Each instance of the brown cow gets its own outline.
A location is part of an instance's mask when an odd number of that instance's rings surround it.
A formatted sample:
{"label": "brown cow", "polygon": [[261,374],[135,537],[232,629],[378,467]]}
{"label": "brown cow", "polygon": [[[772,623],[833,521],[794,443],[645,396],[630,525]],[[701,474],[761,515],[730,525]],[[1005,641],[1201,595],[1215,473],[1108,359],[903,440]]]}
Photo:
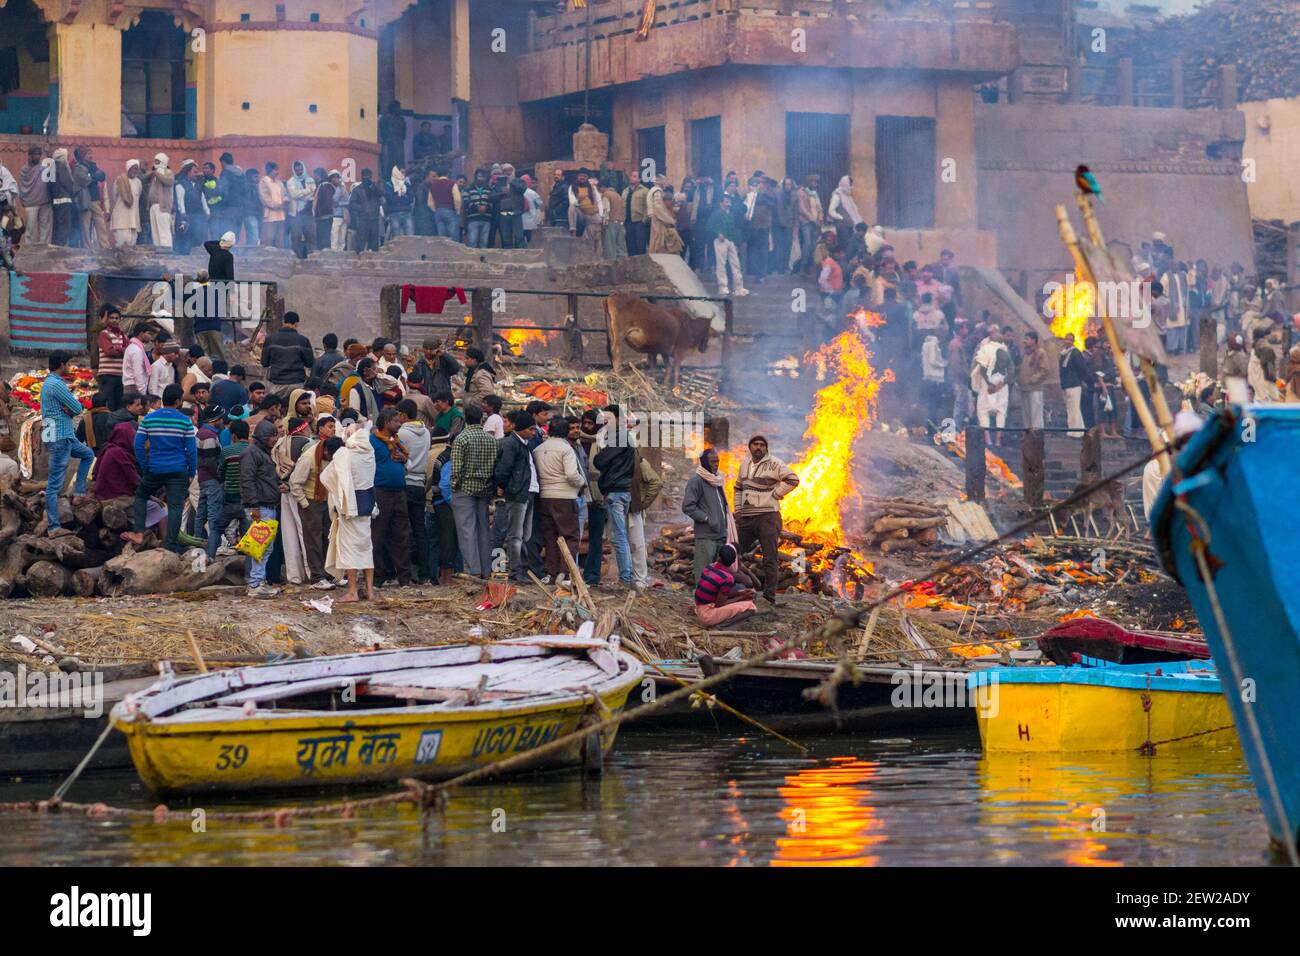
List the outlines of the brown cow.
{"label": "brown cow", "polygon": [[652,366],[657,356],[663,358],[666,367],[665,386],[674,388],[680,380],[681,363],[693,348],[704,354],[707,350],[710,338],[715,335],[709,318],[696,316],[684,309],[663,307],[626,293],[612,293],[604,302],[611,362],[616,373],[625,360],[623,350],[625,346],[636,352],[649,355]]}

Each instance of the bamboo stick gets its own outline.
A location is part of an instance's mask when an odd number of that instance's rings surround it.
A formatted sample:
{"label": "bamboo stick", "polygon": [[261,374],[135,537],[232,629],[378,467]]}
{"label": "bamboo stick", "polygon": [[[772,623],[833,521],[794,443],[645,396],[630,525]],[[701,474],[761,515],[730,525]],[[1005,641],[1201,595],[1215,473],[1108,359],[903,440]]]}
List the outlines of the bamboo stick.
{"label": "bamboo stick", "polygon": [[[1168,451],[1160,451],[1165,445],[1152,412],[1140,391],[1125,351],[1111,318],[1099,309],[1101,321],[1116,360],[1116,365],[1124,388],[1131,400],[1153,449],[1159,451],[1158,457],[1162,463],[1162,470],[1167,472],[1169,465]],[[1084,280],[1096,287],[1095,277],[1088,262],[1080,249],[1077,235],[1062,205],[1057,205],[1056,210],[1060,237],[1074,259],[1076,270]],[[1086,222],[1091,219],[1090,235],[1094,227],[1100,237],[1087,195],[1081,194],[1077,197]],[[1093,242],[1104,247],[1094,236]]]}

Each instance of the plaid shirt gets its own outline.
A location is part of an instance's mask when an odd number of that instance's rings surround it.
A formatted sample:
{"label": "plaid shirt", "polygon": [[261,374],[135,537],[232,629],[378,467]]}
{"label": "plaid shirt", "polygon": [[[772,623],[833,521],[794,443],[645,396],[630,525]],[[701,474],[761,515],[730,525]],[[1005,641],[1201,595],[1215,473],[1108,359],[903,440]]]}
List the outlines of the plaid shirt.
{"label": "plaid shirt", "polygon": [[467,425],[454,440],[451,451],[451,489],[466,495],[481,497],[490,495],[494,489],[493,476],[498,453],[497,441],[479,425]]}
{"label": "plaid shirt", "polygon": [[47,428],[52,427],[47,423],[52,423],[53,433],[43,432],[43,438],[48,442],[75,438],[75,420],[84,410],[82,404],[74,395],[61,377],[51,372],[45,379],[41,389],[40,398],[41,413]]}

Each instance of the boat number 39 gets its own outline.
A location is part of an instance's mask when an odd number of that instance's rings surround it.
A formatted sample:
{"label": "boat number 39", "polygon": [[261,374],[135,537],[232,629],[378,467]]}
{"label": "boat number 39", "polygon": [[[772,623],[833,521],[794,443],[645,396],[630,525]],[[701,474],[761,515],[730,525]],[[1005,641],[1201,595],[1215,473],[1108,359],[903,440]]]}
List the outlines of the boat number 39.
{"label": "boat number 39", "polygon": [[221,745],[216,761],[216,770],[221,771],[232,769],[240,769],[245,763],[248,757],[248,749],[246,745],[228,745]]}

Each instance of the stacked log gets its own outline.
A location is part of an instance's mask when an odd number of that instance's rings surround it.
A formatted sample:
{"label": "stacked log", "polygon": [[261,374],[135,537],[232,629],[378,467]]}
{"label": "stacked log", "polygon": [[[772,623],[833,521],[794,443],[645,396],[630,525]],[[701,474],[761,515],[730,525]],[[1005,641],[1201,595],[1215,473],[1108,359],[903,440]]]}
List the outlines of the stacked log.
{"label": "stacked log", "polygon": [[[74,533],[50,538],[44,504],[44,482],[0,481],[0,598],[168,593],[220,583],[243,583],[243,557],[194,562],[194,556],[177,555],[160,548],[138,551],[121,540],[120,533],[130,527],[133,506],[131,497],[106,501],[59,499],[60,524]],[[152,533],[145,538],[146,549],[159,543]]]}
{"label": "stacked log", "polygon": [[[844,570],[835,563],[841,556],[851,554],[851,549],[806,541],[796,532],[782,531],[778,554],[779,580],[776,585],[777,590],[803,589],[814,593],[836,596],[835,580]],[[694,534],[691,525],[682,528],[666,529],[651,544],[651,566],[656,573],[668,580],[694,586]],[[759,583],[759,587],[765,587],[758,545],[756,544],[741,556],[742,565]]]}
{"label": "stacked log", "polygon": [[1186,95],[1193,100],[1217,95],[1218,67],[1231,64],[1237,66],[1237,97],[1244,101],[1294,97],[1300,90],[1300,8],[1291,0],[1223,0],[1202,6],[1189,15],[1165,18],[1138,27],[1130,37],[1118,37],[1114,56],[1132,56],[1137,63],[1166,64],[1175,56],[1187,65]]}
{"label": "stacked log", "polygon": [[861,521],[861,538],[864,548],[877,549],[886,554],[902,551],[927,550],[939,544],[939,529],[947,523],[947,510],[945,506],[899,498],[864,497]]}

